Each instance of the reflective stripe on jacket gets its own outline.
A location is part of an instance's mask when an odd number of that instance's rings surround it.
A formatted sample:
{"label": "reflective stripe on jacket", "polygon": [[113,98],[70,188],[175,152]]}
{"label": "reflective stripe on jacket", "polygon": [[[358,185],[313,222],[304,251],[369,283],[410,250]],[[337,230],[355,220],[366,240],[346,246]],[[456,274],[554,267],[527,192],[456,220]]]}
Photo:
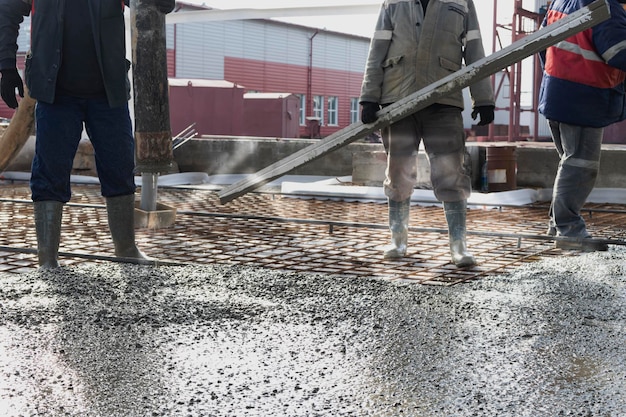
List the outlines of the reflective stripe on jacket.
{"label": "reflective stripe on jacket", "polygon": [[[360,100],[388,104],[395,102],[461,69],[464,63],[471,64],[484,58],[484,50],[474,3],[470,0],[430,0],[425,19],[421,4],[413,0],[385,0],[381,8],[371,42],[362,85]],[[493,91],[490,80],[486,78],[469,87],[474,106],[494,105]],[[460,91],[440,99],[438,103],[450,105],[463,108],[463,97]]]}
{"label": "reflective stripe on jacket", "polygon": [[[542,55],[544,72],[540,92],[539,110],[547,119],[580,126],[604,127],[626,118],[626,97],[624,87],[626,72],[626,13],[617,0],[608,0],[611,10],[611,18],[550,47]],[[589,4],[593,0],[557,0],[552,3],[541,26],[551,24]]]}

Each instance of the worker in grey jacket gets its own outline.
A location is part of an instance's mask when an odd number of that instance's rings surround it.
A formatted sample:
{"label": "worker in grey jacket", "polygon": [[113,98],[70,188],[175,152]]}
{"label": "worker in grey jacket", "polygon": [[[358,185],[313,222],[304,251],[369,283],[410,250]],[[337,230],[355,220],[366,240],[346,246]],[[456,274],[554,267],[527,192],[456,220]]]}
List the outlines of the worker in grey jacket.
{"label": "worker in grey jacket", "polygon": [[[361,119],[363,123],[372,123],[377,119],[376,112],[383,106],[393,103],[425,87],[462,68],[463,63],[470,64],[485,57],[475,6],[472,0],[385,0],[382,5],[370,47],[360,97],[362,108]],[[436,198],[443,203],[448,227],[452,262],[459,267],[475,265],[475,259],[466,249],[466,201],[471,192],[471,181],[464,169],[465,151],[465,136],[462,117],[463,97],[460,91],[441,98],[434,104],[383,129],[382,136],[388,159],[384,189],[388,198],[391,244],[384,252],[384,258],[398,258],[406,255],[410,200],[416,182],[417,156],[422,139],[431,165],[431,180]],[[469,87],[473,103],[472,118],[480,117],[479,126],[493,122],[495,105],[490,79],[484,79]]]}
{"label": "worker in grey jacket", "polygon": [[[16,64],[17,38],[24,16],[31,16],[31,48],[26,59],[25,80],[31,97],[37,101],[35,113],[36,131],[36,144],[30,179],[37,237],[39,266],[43,268],[57,268],[63,206],[71,197],[70,176],[75,155],[84,126],[93,146],[102,195],[106,200],[109,227],[117,256],[127,258],[145,258],[135,244],[134,223],[134,141],[128,105],[130,86],[128,75],[130,64],[126,57],[125,43],[124,8],[129,0],[0,0],[0,96],[10,108],[18,107],[17,95],[24,96],[24,86]],[[175,5],[175,0],[151,0],[143,3],[145,7],[155,7],[155,13],[170,13]]]}

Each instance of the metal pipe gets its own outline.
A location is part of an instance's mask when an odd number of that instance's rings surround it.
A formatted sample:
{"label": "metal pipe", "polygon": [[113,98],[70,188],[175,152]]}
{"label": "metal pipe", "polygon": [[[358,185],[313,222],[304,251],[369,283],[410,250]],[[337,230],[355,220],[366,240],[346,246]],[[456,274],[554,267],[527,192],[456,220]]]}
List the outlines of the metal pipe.
{"label": "metal pipe", "polygon": [[345,15],[351,17],[357,15],[376,14],[380,9],[380,4],[364,4],[338,5],[324,6],[322,5],[299,7],[265,8],[248,8],[197,10],[197,11],[181,13],[171,13],[166,17],[169,24],[216,21],[257,19],[266,19],[292,17],[313,16],[332,16]]}
{"label": "metal pipe", "polygon": [[[192,264],[188,263],[159,259],[127,258],[120,257],[74,252],[59,252],[57,256],[61,257],[76,258],[89,260],[104,261],[119,263],[125,263],[141,265],[146,265],[155,267],[164,266],[186,266]],[[15,253],[32,254],[37,254],[37,248],[30,248],[6,246],[0,246],[0,251]]]}
{"label": "metal pipe", "polygon": [[153,2],[144,0],[131,0],[131,38],[133,73],[135,128],[135,146],[136,168],[142,175],[143,184],[141,194],[141,208],[149,211],[156,209],[158,175],[171,169],[173,162],[173,154],[169,110],[168,82],[165,25],[165,15],[157,10]]}
{"label": "metal pipe", "polygon": [[141,197],[140,208],[145,211],[155,211],[157,206],[157,195],[158,177],[158,173],[142,173],[142,178]]}
{"label": "metal pipe", "polygon": [[307,123],[307,127],[308,131],[310,137],[313,138],[313,133],[311,130],[311,122],[308,118],[314,116],[314,109],[313,111],[314,103],[312,90],[313,76],[313,48],[314,46],[313,41],[316,36],[320,31],[316,29],[312,36],[309,39],[309,61],[307,71],[307,95],[305,103],[307,104],[307,108],[305,110],[305,119]]}
{"label": "metal pipe", "polygon": [[[177,211],[177,214],[210,217],[234,219],[269,221],[280,223],[289,223],[315,225],[325,225],[329,227],[329,232],[332,233],[335,227],[348,227],[386,230],[390,227],[385,224],[337,221],[329,220],[307,219],[279,217],[258,215],[228,214],[223,213],[188,211]],[[490,232],[475,230],[466,230],[467,235],[490,237],[534,240],[547,241],[557,241],[559,240],[572,241],[580,240],[570,237],[517,233]],[[422,233],[433,233],[448,234],[448,228],[439,228],[417,227],[411,226],[407,229],[411,232]],[[626,240],[594,238],[589,241],[617,245],[626,245]]]}
{"label": "metal pipe", "polygon": [[[496,53],[496,48],[498,35],[497,28],[497,0],[493,0],[493,15],[492,38],[492,46],[491,53]],[[497,73],[491,76],[491,80],[492,88],[494,91],[495,96],[494,96],[496,108],[495,110],[498,110],[497,105],[499,93],[496,89]],[[495,123],[489,123],[488,128],[488,141],[493,141],[495,133]]]}

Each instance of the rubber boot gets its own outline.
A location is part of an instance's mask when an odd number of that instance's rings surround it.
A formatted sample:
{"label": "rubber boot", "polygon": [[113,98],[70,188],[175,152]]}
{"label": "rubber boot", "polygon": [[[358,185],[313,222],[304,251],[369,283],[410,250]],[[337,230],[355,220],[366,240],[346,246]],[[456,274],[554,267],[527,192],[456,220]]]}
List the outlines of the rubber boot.
{"label": "rubber boot", "polygon": [[34,204],[34,215],[37,240],[37,245],[38,263],[40,268],[47,269],[55,268],[59,267],[58,260],[58,252],[60,241],[61,226],[62,220],[63,203],[56,201],[36,201]]}
{"label": "rubber boot", "polygon": [[401,258],[405,256],[407,250],[408,234],[408,229],[410,206],[410,199],[399,202],[389,199],[388,201],[389,223],[389,227],[391,234],[391,244],[385,247],[384,256],[385,259]]}
{"label": "rubber boot", "polygon": [[115,248],[115,256],[125,258],[149,259],[136,247],[134,225],[134,204],[135,198],[134,194],[106,198],[106,203],[109,227]]}
{"label": "rubber boot", "polygon": [[449,232],[449,241],[451,257],[452,262],[458,267],[467,267],[477,264],[472,254],[468,253],[466,246],[466,200],[453,202],[444,202],[443,204]]}

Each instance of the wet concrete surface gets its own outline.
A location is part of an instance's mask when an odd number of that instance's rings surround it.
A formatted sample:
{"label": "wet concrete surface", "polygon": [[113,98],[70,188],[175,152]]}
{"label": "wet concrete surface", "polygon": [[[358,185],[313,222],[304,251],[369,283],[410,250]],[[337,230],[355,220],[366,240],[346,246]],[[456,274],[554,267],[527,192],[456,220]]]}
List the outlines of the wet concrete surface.
{"label": "wet concrete surface", "polygon": [[233,265],[213,265],[157,268],[122,264],[83,264],[46,272],[0,275],[0,415],[5,416],[413,416],[624,416],[626,408],[626,250],[619,246],[608,252],[553,258],[525,265],[511,273],[448,287],[400,284],[378,279],[280,271]]}

